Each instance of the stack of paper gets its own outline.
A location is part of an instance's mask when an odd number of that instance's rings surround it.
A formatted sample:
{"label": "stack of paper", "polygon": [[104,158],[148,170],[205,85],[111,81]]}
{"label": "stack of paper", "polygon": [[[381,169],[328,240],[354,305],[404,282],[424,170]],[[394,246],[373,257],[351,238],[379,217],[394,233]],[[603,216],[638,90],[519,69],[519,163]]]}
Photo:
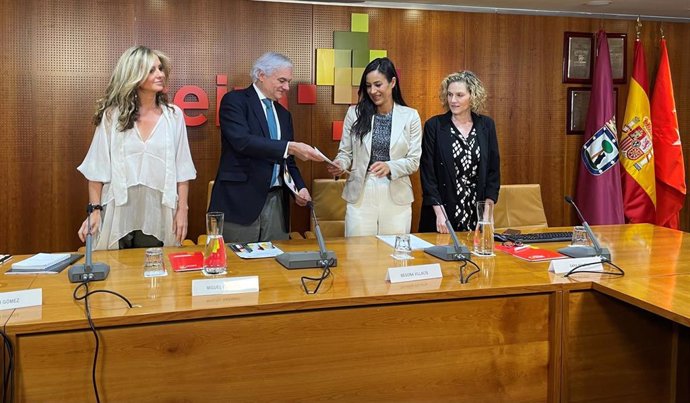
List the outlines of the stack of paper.
{"label": "stack of paper", "polygon": [[19,262],[12,264],[12,269],[18,271],[37,271],[44,270],[53,265],[64,261],[70,258],[70,253],[39,253]]}

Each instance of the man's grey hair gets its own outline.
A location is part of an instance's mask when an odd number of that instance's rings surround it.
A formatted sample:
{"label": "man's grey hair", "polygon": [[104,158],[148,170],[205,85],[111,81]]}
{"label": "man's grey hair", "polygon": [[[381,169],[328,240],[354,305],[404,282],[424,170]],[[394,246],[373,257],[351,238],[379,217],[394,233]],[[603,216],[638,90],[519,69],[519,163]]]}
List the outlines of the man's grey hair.
{"label": "man's grey hair", "polygon": [[282,54],[274,52],[266,52],[256,60],[251,70],[251,75],[253,82],[257,82],[262,71],[266,76],[270,76],[275,70],[283,68],[292,68],[294,63],[286,56]]}

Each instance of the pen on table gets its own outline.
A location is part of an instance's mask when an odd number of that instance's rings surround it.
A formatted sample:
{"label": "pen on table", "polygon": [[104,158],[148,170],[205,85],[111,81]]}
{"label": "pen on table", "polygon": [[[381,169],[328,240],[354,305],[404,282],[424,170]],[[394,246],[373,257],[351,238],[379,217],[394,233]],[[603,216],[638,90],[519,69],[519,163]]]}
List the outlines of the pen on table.
{"label": "pen on table", "polygon": [[0,264],[2,264],[10,260],[13,256],[11,255],[6,255],[1,258],[0,259]]}

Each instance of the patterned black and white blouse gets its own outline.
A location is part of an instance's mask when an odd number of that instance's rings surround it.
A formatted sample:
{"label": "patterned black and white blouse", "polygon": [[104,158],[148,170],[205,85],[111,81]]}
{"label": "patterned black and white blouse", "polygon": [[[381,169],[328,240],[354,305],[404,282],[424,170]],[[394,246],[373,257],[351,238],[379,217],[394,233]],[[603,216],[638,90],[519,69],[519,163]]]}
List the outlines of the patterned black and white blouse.
{"label": "patterned black and white blouse", "polygon": [[458,129],[453,124],[451,127],[451,133],[453,137],[452,152],[454,163],[456,182],[457,205],[453,207],[453,211],[451,219],[452,224],[457,231],[470,231],[475,229],[477,222],[476,212],[477,192],[477,179],[480,157],[480,151],[479,144],[475,128],[472,128],[467,138],[463,138]]}
{"label": "patterned black and white blouse", "polygon": [[390,147],[392,123],[392,111],[387,114],[383,115],[378,114],[374,115],[374,119],[371,149],[371,157],[369,162],[369,166],[378,161],[382,161],[385,162],[390,160]]}

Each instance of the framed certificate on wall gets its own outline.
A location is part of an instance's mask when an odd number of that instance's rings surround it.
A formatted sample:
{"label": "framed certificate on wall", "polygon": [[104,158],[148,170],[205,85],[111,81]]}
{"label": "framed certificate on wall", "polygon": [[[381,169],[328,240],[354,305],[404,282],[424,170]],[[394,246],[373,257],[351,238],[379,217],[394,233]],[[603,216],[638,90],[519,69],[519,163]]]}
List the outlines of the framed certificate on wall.
{"label": "framed certificate on wall", "polygon": [[594,38],[591,33],[569,32],[565,32],[564,37],[563,68],[563,83],[591,83],[593,67],[593,58]]}
{"label": "framed certificate on wall", "polygon": [[625,84],[627,81],[626,72],[627,68],[627,34],[623,33],[611,33],[607,35],[612,72],[612,76],[614,84]]}

